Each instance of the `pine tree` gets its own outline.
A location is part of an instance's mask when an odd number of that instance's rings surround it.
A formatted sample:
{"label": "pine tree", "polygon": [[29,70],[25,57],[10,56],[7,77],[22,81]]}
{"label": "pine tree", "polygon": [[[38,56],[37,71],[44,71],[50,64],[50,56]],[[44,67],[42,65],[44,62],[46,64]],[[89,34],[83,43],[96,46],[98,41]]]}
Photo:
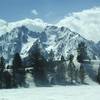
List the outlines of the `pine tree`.
{"label": "pine tree", "polygon": [[83,65],[81,64],[79,72],[79,75],[81,83],[83,84],[85,79],[85,70]]}
{"label": "pine tree", "polygon": [[65,62],[65,59],[63,55],[61,57],[61,61],[64,62]]}
{"label": "pine tree", "polygon": [[70,83],[72,84],[74,79],[75,73],[75,68],[76,68],[73,62],[74,57],[71,53],[71,55],[69,55],[69,59],[68,70],[68,75],[70,79]]}
{"label": "pine tree", "polygon": [[87,50],[87,48],[84,42],[82,42],[78,44],[78,46],[77,50],[78,54],[77,59],[79,63],[83,63],[85,59],[86,60],[90,58],[88,56],[87,53],[86,48]]}
{"label": "pine tree", "polygon": [[4,57],[1,57],[0,60],[0,71],[3,71],[5,67],[5,61]]}
{"label": "pine tree", "polygon": [[5,67],[5,60],[3,56],[1,57],[0,58],[0,88],[1,88],[5,87],[3,85],[4,83],[3,81],[4,77],[3,79],[3,74]]}
{"label": "pine tree", "polygon": [[54,52],[51,48],[51,50],[48,57],[48,61],[52,61],[50,62],[54,61]]}
{"label": "pine tree", "polygon": [[20,53],[16,53],[14,56],[13,63],[13,68],[12,66],[13,72],[13,76],[14,86],[16,87],[21,86],[25,86],[25,69],[22,63],[22,60],[19,54]]}
{"label": "pine tree", "polygon": [[85,68],[84,64],[85,66],[85,60],[89,60],[90,62],[90,58],[88,56],[87,52],[87,48],[84,42],[82,42],[78,44],[77,52],[78,52],[77,60],[80,64],[79,76],[82,84],[83,82],[84,84],[85,76],[85,71],[84,66]]}
{"label": "pine tree", "polygon": [[75,72],[75,79],[76,83],[78,83],[79,73],[78,69],[76,69]]}
{"label": "pine tree", "polygon": [[97,81],[100,85],[100,63],[99,65],[97,77]]}
{"label": "pine tree", "polygon": [[48,67],[47,65],[48,70],[49,82],[52,84],[56,84],[56,76],[55,65],[54,52],[52,49],[51,50],[48,55]]}
{"label": "pine tree", "polygon": [[4,83],[4,88],[8,88],[6,89],[11,88],[12,88],[12,77],[11,73],[7,70],[6,69],[3,73],[3,83],[4,81],[3,85]]}
{"label": "pine tree", "polygon": [[16,53],[14,56],[13,63],[13,67],[14,71],[17,71],[22,68],[22,60],[19,54],[20,53]]}
{"label": "pine tree", "polygon": [[61,61],[60,59],[59,63],[57,67],[56,74],[56,80],[58,84],[60,84],[64,85],[66,82],[66,67],[65,69],[66,65],[64,56],[61,56]]}
{"label": "pine tree", "polygon": [[37,87],[38,86],[44,86],[48,85],[47,72],[47,67],[46,69],[47,63],[47,61],[46,60],[41,53],[39,46],[39,45],[37,42],[34,47],[35,50],[34,51],[32,54],[32,58],[34,63],[33,68],[34,68],[33,73],[34,77],[34,81]]}

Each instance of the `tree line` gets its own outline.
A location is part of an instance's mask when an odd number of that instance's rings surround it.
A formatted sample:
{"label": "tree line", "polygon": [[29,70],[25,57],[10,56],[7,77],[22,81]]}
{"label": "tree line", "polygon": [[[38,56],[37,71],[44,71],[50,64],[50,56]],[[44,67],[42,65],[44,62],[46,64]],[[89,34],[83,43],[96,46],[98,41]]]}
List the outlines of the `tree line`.
{"label": "tree line", "polygon": [[[5,66],[5,61],[3,57],[0,57],[0,88],[13,88],[24,87],[28,87],[28,83],[26,83],[26,73],[30,73],[32,75],[34,82],[36,86],[46,86],[59,85],[63,85],[80,84],[84,84],[85,82],[85,77],[86,73],[84,67],[84,61],[85,59],[89,59],[87,52],[87,48],[84,42],[82,42],[78,44],[77,51],[77,60],[80,64],[80,66],[78,69],[75,65],[73,59],[74,59],[74,55],[70,53],[66,60],[63,55],[61,56],[60,60],[55,60],[55,56],[53,50],[50,51],[47,58],[45,58],[43,54],[42,55],[41,50],[38,43],[37,42],[34,46],[34,50],[29,55],[30,60],[28,65],[25,65],[19,53],[15,53],[13,58],[12,65]],[[100,69],[99,67],[98,72],[97,79],[100,84]],[[28,67],[31,67],[31,70],[28,69]]]}

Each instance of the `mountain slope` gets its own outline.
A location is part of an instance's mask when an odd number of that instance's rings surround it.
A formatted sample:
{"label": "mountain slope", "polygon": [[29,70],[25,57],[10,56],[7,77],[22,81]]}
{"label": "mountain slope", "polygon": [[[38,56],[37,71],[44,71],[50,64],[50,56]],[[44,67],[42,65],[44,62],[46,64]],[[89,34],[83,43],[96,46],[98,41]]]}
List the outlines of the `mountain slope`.
{"label": "mountain slope", "polygon": [[[78,44],[82,41],[86,42],[88,54],[90,58],[99,58],[99,52],[97,52],[99,47],[99,46],[92,41],[87,40],[84,38],[79,34],[70,30],[69,28],[63,27],[59,27],[51,25],[47,25],[49,26],[44,27],[42,31],[40,31],[40,32],[33,29],[33,30],[30,29],[25,26],[21,26],[13,28],[10,32],[6,32],[6,33],[0,36],[0,54],[4,56],[4,58],[8,61],[13,57],[14,53],[19,52],[23,58],[27,57],[29,53],[32,49],[34,44],[38,39],[39,43],[43,49],[43,50],[49,52],[52,48],[55,54],[55,58],[58,59],[59,59],[61,55],[65,55],[63,56],[67,57],[67,55],[72,53],[73,54],[76,56],[77,55],[77,51],[76,49]],[[31,28],[33,27],[34,28],[32,25]],[[36,29],[38,30],[38,28]]]}
{"label": "mountain slope", "polygon": [[48,26],[47,28],[46,26],[45,33],[46,33],[48,38],[48,42],[46,43],[48,43],[48,47],[46,48],[48,52],[51,48],[52,49],[55,51],[56,56],[58,56],[58,58],[62,55],[68,56],[67,55],[72,53],[76,55],[77,50],[76,49],[78,45],[81,41],[85,42],[87,46],[88,56],[89,54],[90,58],[94,58],[92,57],[94,56],[98,58],[98,52],[96,52],[97,48],[98,48],[93,41],[86,40],[86,39],[79,34],[70,30],[69,28],[64,27]]}

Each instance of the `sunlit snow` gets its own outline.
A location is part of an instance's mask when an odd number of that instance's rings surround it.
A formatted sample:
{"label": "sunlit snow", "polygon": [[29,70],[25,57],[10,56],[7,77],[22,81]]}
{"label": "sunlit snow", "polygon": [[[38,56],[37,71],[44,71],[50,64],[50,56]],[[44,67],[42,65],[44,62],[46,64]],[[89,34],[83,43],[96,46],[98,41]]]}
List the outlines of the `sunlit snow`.
{"label": "sunlit snow", "polygon": [[63,86],[57,87],[59,86],[53,87],[41,87],[37,88],[37,87],[26,89],[28,88],[24,89],[14,89],[8,90],[10,89],[6,90],[0,90],[0,100],[99,100],[100,96],[100,86],[86,86],[82,85],[84,86]]}

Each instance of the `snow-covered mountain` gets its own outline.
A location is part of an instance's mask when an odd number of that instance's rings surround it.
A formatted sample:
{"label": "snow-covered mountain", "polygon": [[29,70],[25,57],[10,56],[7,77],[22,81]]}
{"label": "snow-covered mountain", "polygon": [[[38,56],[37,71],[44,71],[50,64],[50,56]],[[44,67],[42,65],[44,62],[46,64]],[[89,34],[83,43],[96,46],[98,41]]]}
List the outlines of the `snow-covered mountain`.
{"label": "snow-covered mountain", "polygon": [[31,19],[25,18],[27,19],[20,20],[22,21],[10,22],[6,22],[5,20],[1,20],[0,18],[0,35],[7,33],[5,32],[10,32],[12,30],[17,27],[25,26],[26,27],[30,30],[36,31],[39,32],[43,31],[43,29],[49,24],[46,23],[42,20],[38,18],[33,20]]}
{"label": "snow-covered mountain", "polygon": [[81,36],[80,34],[72,31],[68,28],[64,27],[60,27],[48,24],[39,19],[32,20],[30,19],[26,19],[21,21],[10,23],[8,23],[4,21],[0,21],[0,53],[5,59],[9,60],[13,57],[14,53],[18,52],[21,54],[22,58],[24,58],[28,56],[29,52],[31,52],[32,48],[34,48],[34,44],[35,42],[39,42],[43,51],[47,51],[48,53],[52,48],[55,54],[56,59],[59,59],[61,55],[65,55],[63,56],[67,57],[67,55],[72,53],[76,55],[77,55],[77,51],[76,49],[79,42],[83,41],[86,43],[87,47],[88,55],[92,58],[100,58],[100,54],[99,51],[100,47],[100,43],[97,43],[97,44],[92,41],[90,41]]}

